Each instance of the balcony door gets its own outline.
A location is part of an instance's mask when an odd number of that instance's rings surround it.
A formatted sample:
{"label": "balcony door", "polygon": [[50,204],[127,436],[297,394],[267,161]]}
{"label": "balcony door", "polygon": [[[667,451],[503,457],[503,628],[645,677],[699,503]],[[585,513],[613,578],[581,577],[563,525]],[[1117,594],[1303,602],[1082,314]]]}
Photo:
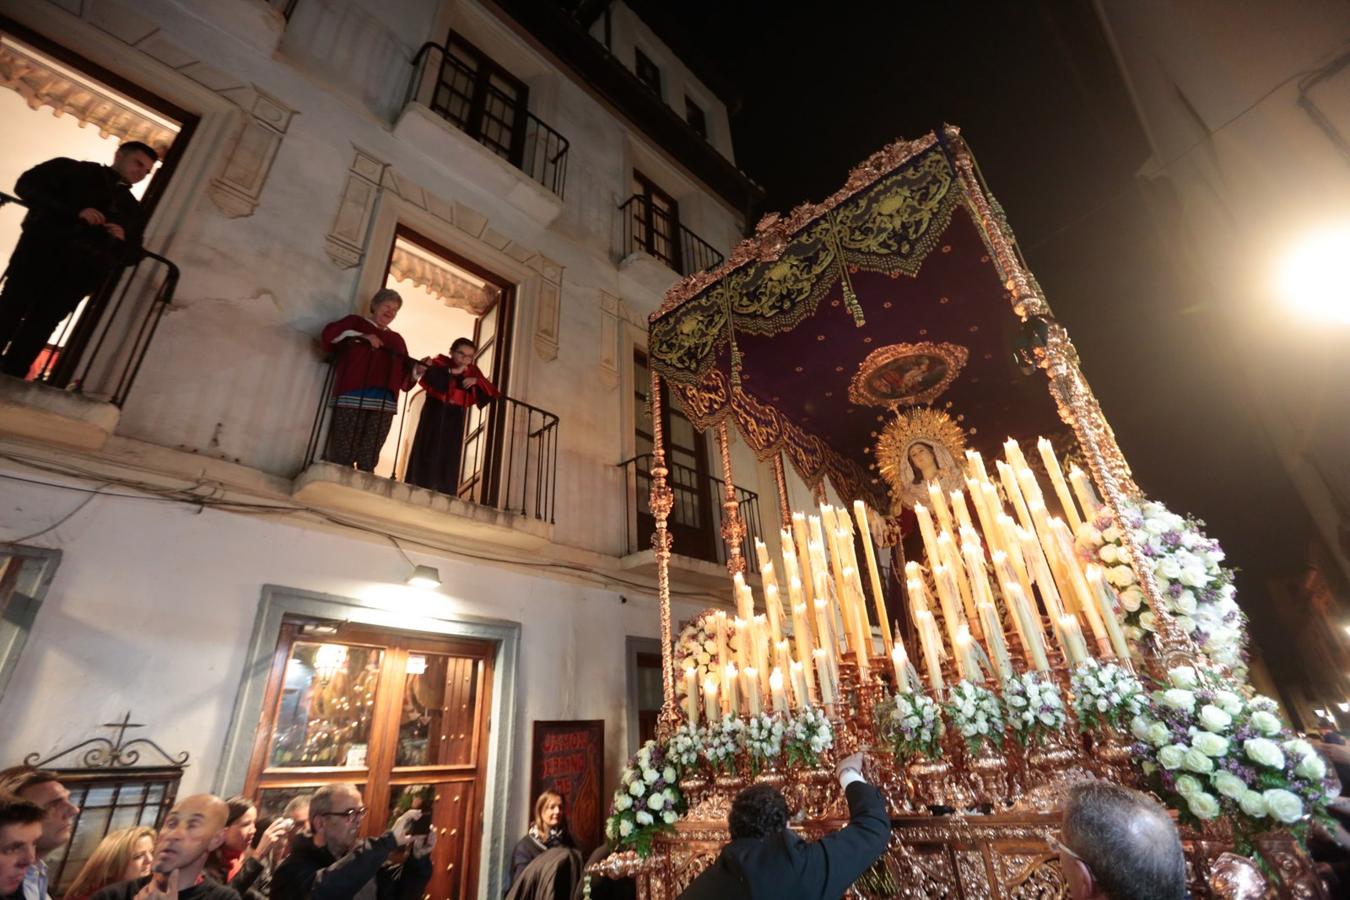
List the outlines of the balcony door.
{"label": "balcony door", "polygon": [[673,198],[640,172],[634,170],[634,195],[641,198],[640,202],[633,204],[633,233],[639,247],[664,262],[677,272],[683,274],[678,204]]}
{"label": "balcony door", "polygon": [[[661,386],[662,429],[669,473],[667,480],[674,494],[674,503],[667,525],[674,539],[673,553],[717,562],[718,521],[712,506],[721,499],[714,496],[716,482],[709,474],[706,441],[704,435],[697,431],[687,417],[671,401],[664,382]],[[641,539],[654,531],[656,524],[649,505],[651,454],[654,446],[650,402],[650,374],[646,355],[640,351],[634,351],[634,406],[636,465],[636,499],[638,533]]]}
{"label": "balcony door", "polygon": [[493,666],[492,643],[287,617],[281,629],[245,789],[265,815],[278,815],[293,796],[311,793],[323,784],[342,782],[357,784],[367,811],[363,835],[379,835],[412,804],[430,812],[437,837],[428,897],[465,899],[475,895],[480,851]]}
{"label": "balcony door", "polygon": [[528,104],[528,86],[456,32],[450,31],[445,44],[445,61],[433,92],[431,108],[499,156],[520,168],[524,157]]}

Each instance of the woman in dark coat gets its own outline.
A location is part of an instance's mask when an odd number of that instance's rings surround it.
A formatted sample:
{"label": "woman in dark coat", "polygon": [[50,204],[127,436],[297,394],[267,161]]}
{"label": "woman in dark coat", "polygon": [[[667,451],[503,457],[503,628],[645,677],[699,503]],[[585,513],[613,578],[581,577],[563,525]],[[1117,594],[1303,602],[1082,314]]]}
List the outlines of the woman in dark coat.
{"label": "woman in dark coat", "polygon": [[405,473],[405,482],[450,495],[457,495],[464,433],[465,410],[471,406],[482,407],[498,396],[498,391],[474,364],[476,346],[467,338],[458,338],[452,345],[449,356],[439,355],[430,362],[419,383],[426,394]]}
{"label": "woman in dark coat", "polygon": [[569,900],[581,876],[582,859],[569,832],[563,822],[561,794],[551,791],[543,791],[534,803],[534,817],[525,836],[518,842],[513,852],[511,880],[506,900]]}

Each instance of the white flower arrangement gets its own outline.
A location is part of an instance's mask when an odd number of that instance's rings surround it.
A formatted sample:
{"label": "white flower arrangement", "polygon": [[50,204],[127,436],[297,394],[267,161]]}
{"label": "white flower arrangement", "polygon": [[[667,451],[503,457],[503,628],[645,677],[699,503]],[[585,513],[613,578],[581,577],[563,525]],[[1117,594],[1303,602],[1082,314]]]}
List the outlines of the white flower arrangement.
{"label": "white flower arrangement", "polygon": [[761,768],[776,761],[782,754],[785,728],[783,719],[771,713],[763,712],[748,718],[745,724],[744,735],[744,745],[748,755],[752,774],[758,774]]}
{"label": "white flower arrangement", "polygon": [[740,719],[728,716],[718,721],[708,723],[700,729],[701,755],[711,771],[733,771],[737,753],[744,745],[745,727]]}
{"label": "white flower arrangement", "polygon": [[1169,671],[1167,683],[1154,692],[1152,708],[1134,718],[1130,726],[1143,767],[1160,798],[1181,812],[1183,819],[1202,821],[1222,817],[1232,825],[1239,852],[1253,853],[1252,837],[1263,831],[1285,827],[1301,839],[1313,817],[1324,817],[1328,785],[1326,764],[1310,744],[1289,732],[1277,714],[1278,705],[1268,697],[1244,697],[1241,685],[1229,676],[1180,666]]}
{"label": "white flower arrangement", "polygon": [[622,774],[619,787],[614,794],[610,813],[605,826],[606,836],[620,848],[631,847],[644,857],[649,853],[654,836],[660,831],[669,829],[687,809],[678,784],[683,768],[665,746],[649,740],[628,763]]}
{"label": "white flower arrangement", "polygon": [[681,723],[671,737],[668,746],[668,751],[671,758],[678,762],[680,766],[687,769],[697,764],[702,748],[702,731],[696,726],[691,726],[687,721]]}
{"label": "white flower arrangement", "polygon": [[1177,516],[1160,503],[1149,501],[1140,506],[1124,506],[1119,524],[1104,506],[1095,521],[1084,523],[1076,536],[1080,553],[1103,566],[1105,578],[1116,589],[1127,637],[1135,641],[1156,630],[1156,618],[1128,562],[1123,527],[1129,527],[1134,543],[1151,569],[1151,575],[1177,625],[1189,635],[1211,660],[1245,679],[1246,664],[1244,654],[1245,628],[1243,615],[1236,602],[1232,570],[1221,565],[1225,555],[1217,543],[1203,534],[1203,521]]}
{"label": "white flower arrangement", "polygon": [[1142,684],[1134,674],[1123,666],[1110,662],[1090,662],[1075,669],[1071,676],[1072,705],[1081,729],[1087,731],[1126,728],[1147,706],[1147,698]]}
{"label": "white flower arrangement", "polygon": [[878,711],[880,733],[890,742],[898,762],[918,755],[931,760],[939,758],[942,754],[941,742],[945,729],[940,706],[932,697],[923,692],[899,693],[890,700],[881,704]]}
{"label": "white flower arrangement", "polygon": [[1003,683],[1002,694],[1006,717],[1020,743],[1030,746],[1040,742],[1047,733],[1063,729],[1067,721],[1066,711],[1058,686],[1033,670],[1013,675]]}
{"label": "white flower arrangement", "polygon": [[[696,672],[695,687],[700,689],[705,679],[710,676],[720,685],[723,677],[718,669],[716,637],[712,627],[712,611],[705,611],[683,628],[675,642],[674,657],[674,670],[678,676],[688,668],[694,668]],[[676,677],[676,693],[683,709],[683,698],[687,695],[687,686],[682,678]]]}
{"label": "white flower arrangement", "polygon": [[786,721],[784,733],[784,747],[787,761],[792,764],[797,764],[807,767],[819,766],[822,754],[833,747],[833,736],[831,724],[822,709],[808,706]]}
{"label": "white flower arrangement", "polygon": [[995,694],[987,688],[963,679],[949,688],[944,709],[953,726],[965,741],[971,753],[978,753],[986,742],[1002,748],[1005,726],[1001,706]]}

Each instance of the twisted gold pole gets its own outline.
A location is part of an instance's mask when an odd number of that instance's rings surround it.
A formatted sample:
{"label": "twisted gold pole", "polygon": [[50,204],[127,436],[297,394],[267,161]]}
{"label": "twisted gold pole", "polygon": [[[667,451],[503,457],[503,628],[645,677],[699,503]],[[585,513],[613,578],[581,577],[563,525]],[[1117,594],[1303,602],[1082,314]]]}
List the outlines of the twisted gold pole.
{"label": "twisted gold pole", "polygon": [[773,457],[774,472],[780,509],[781,527],[786,530],[791,530],[791,508],[788,495],[784,466],[781,453],[775,453]]}
{"label": "twisted gold pole", "polygon": [[742,543],[747,532],[739,514],[739,505],[736,499],[727,426],[725,420],[717,425],[717,438],[721,460],[724,484],[723,515],[721,533],[727,548],[727,568],[730,574],[745,573],[746,563],[742,553]]}
{"label": "twisted gold pole", "polygon": [[658,724],[658,733],[663,737],[668,736],[679,723],[679,715],[675,694],[670,598],[669,563],[673,540],[668,528],[668,519],[674,503],[674,494],[668,483],[668,473],[664,443],[660,377],[654,370],[651,374],[650,394],[653,426],[649,505],[656,524],[652,544],[658,567],[658,595],[662,657],[663,704]]}

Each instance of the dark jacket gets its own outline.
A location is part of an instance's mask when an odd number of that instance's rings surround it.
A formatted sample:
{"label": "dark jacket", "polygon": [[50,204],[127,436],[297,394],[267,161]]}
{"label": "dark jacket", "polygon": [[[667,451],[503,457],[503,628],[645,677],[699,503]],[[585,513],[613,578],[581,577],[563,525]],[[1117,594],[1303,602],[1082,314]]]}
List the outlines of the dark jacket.
{"label": "dark jacket", "polygon": [[[26,245],[52,252],[62,251],[68,257],[82,257],[90,262],[105,266],[133,264],[139,259],[146,219],[142,206],[112,168],[98,163],[56,157],[27,170],[16,180],[15,193],[30,206],[22,225]],[[120,225],[125,233],[125,240],[114,239],[101,228],[86,225],[76,217],[86,207],[99,210],[108,222]]]}
{"label": "dark jacket", "polygon": [[311,835],[305,834],[296,839],[290,854],[273,872],[270,900],[351,900],[357,896],[391,900],[419,900],[431,874],[431,858],[414,859],[410,853],[405,862],[398,865],[386,864],[390,854],[398,848],[391,831],[380,836],[361,841],[346,855],[337,860],[326,847],[315,846]]}
{"label": "dark jacket", "polygon": [[[177,895],[180,900],[239,900],[239,895],[208,877],[197,884],[186,887],[180,887]],[[104,888],[93,894],[90,900],[132,900],[150,880],[154,876],[147,876],[142,878],[119,882]]]}
{"label": "dark jacket", "polygon": [[520,875],[531,862],[549,849],[560,847],[575,848],[576,844],[567,828],[562,828],[553,832],[542,842],[528,832],[515,846],[512,857],[512,863],[508,888],[516,882]]}
{"label": "dark jacket", "polygon": [[845,790],[851,816],[848,826],[815,842],[807,843],[787,829],[764,838],[744,838],[727,844],[712,865],[694,880],[678,900],[732,900],[738,898],[785,900],[835,900],[871,866],[886,849],[891,829],[885,802],[877,788],[863,782],[854,782]]}

